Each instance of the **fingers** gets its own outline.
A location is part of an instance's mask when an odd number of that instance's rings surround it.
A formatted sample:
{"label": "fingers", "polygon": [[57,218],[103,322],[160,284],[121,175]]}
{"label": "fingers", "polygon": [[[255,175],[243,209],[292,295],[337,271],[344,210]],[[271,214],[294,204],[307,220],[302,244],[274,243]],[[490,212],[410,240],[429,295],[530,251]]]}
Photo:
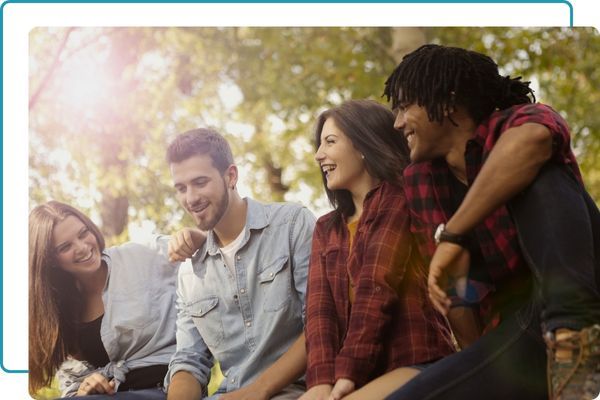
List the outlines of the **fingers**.
{"label": "fingers", "polygon": [[188,258],[191,258],[197,248],[194,244],[191,231],[190,229],[184,228],[174,234],[168,244],[168,249],[169,261],[174,262],[180,262],[184,261]]}
{"label": "fingers", "polygon": [[354,382],[348,379],[343,379],[338,379],[332,390],[328,400],[341,400],[345,396],[354,391],[355,386]]}
{"label": "fingers", "polygon": [[428,287],[429,297],[435,309],[443,315],[447,315],[451,302],[446,293],[445,289],[447,280],[441,269],[434,266],[431,266],[428,278]]}
{"label": "fingers", "polygon": [[107,378],[102,375],[98,373],[94,373],[84,379],[79,388],[77,395],[83,396],[87,395],[96,394],[107,394],[111,395],[115,393],[115,382],[111,381],[109,382]]}

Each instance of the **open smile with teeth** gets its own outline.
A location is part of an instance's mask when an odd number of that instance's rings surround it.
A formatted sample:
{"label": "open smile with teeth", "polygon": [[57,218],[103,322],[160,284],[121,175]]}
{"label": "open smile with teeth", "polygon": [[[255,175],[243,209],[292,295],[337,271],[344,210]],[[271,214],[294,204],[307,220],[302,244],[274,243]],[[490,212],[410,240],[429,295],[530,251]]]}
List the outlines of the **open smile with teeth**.
{"label": "open smile with teeth", "polygon": [[322,164],[321,166],[323,173],[325,173],[326,176],[331,172],[336,169],[336,165],[332,164]]}
{"label": "open smile with teeth", "polygon": [[84,257],[77,260],[76,262],[79,263],[83,263],[87,262],[92,258],[94,254],[94,250],[92,249],[88,255]]}
{"label": "open smile with teeth", "polygon": [[414,130],[406,131],[405,129],[404,134],[404,135],[409,145],[414,138],[415,132]]}

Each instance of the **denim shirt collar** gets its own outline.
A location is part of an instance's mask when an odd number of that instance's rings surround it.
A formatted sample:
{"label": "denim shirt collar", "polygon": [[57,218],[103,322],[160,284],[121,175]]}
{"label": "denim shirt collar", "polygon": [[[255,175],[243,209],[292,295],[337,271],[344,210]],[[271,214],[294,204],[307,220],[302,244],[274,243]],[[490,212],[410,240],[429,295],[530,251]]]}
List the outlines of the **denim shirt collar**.
{"label": "denim shirt collar", "polygon": [[[266,207],[265,205],[247,197],[243,198],[247,205],[246,222],[244,228],[244,238],[240,247],[243,247],[248,241],[251,229],[262,229],[269,225],[269,218]],[[208,233],[206,241],[206,245],[200,248],[193,258],[194,264],[196,264],[195,261],[203,261],[208,255],[213,256],[219,254],[219,246],[214,231],[210,230]]]}

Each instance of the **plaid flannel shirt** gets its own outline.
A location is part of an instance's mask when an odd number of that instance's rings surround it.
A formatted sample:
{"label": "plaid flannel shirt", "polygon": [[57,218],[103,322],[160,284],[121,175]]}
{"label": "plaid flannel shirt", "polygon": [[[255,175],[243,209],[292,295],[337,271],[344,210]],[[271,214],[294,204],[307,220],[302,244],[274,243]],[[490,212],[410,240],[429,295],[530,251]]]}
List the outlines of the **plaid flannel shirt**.
{"label": "plaid flannel shirt", "polygon": [[[410,234],[405,198],[401,187],[383,183],[366,196],[354,239],[349,247],[349,233],[345,223],[335,226],[330,225],[334,214],[330,213],[318,219],[313,238],[307,292],[307,312],[306,333],[308,364],[306,379],[308,388],[319,384],[334,384],[337,379],[346,378],[354,381],[357,387],[386,372],[402,366],[408,366],[438,359],[453,352],[445,321],[433,309],[426,294],[426,276],[421,258]],[[354,283],[355,299],[352,305],[349,300],[349,278]]]}
{"label": "plaid flannel shirt", "polygon": [[[488,328],[497,324],[500,318],[499,311],[517,294],[528,290],[527,281],[530,275],[518,242],[517,232],[506,207],[501,206],[475,227],[473,232],[484,259],[484,265],[471,265],[469,285],[475,293],[474,303],[479,303],[481,317]],[[467,144],[465,154],[467,180],[470,187],[500,136],[507,129],[529,123],[536,123],[546,126],[553,135],[553,153],[550,161],[566,165],[581,183],[581,175],[575,158],[570,148],[570,136],[567,124],[561,116],[549,106],[538,104],[525,104],[494,112],[489,118],[477,127],[475,135]],[[451,171],[443,158],[411,165],[404,170],[406,196],[411,218],[411,230],[417,238],[421,252],[430,261],[436,248],[433,236],[437,226],[448,221],[451,216],[451,197],[449,183]],[[483,268],[492,282],[483,282],[473,278],[477,268]]]}

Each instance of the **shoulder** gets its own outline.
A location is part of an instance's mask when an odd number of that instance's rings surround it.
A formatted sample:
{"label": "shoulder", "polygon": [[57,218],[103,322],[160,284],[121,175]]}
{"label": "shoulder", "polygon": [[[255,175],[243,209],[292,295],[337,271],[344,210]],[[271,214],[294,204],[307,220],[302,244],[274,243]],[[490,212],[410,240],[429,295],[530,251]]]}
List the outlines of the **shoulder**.
{"label": "shoulder", "polygon": [[272,203],[262,204],[269,223],[289,223],[300,218],[309,220],[314,222],[315,218],[311,211],[301,204],[288,202],[281,202],[277,203]]}
{"label": "shoulder", "polygon": [[126,243],[119,245],[111,247],[105,249],[104,253],[112,258],[119,257],[126,257],[131,255],[135,256],[136,255],[145,254],[156,253],[156,251],[151,249],[147,246],[138,243],[132,242],[126,242]]}
{"label": "shoulder", "polygon": [[176,263],[173,264],[169,263],[166,253],[162,254],[160,250],[143,244],[132,242],[128,242],[121,245],[111,247],[104,250],[103,254],[103,258],[111,268],[111,274],[121,271],[129,271],[126,273],[135,273],[135,271],[140,271],[144,273],[148,272],[149,268],[155,268],[172,270]]}
{"label": "shoulder", "polygon": [[431,171],[431,162],[425,161],[426,162],[413,163],[409,164],[403,171],[403,179],[404,185],[412,184],[416,180],[418,180],[422,175],[427,174]]}
{"label": "shoulder", "polygon": [[547,105],[539,103],[531,103],[527,104],[522,104],[511,107],[504,110],[500,110],[493,113],[488,120],[483,123],[488,129],[499,130],[505,130],[522,125],[526,123],[537,123],[545,126],[553,132],[568,131],[568,125],[561,115],[551,107]]}
{"label": "shoulder", "polygon": [[315,232],[319,231],[319,232],[323,231],[326,226],[330,226],[332,222],[332,221],[335,217],[335,211],[331,211],[326,214],[322,216],[317,219],[315,228]]}
{"label": "shoulder", "polygon": [[431,161],[424,161],[426,162],[412,163],[405,168],[403,172],[403,189],[407,199],[422,197],[424,191],[427,191],[431,189],[430,181],[433,168]]}

